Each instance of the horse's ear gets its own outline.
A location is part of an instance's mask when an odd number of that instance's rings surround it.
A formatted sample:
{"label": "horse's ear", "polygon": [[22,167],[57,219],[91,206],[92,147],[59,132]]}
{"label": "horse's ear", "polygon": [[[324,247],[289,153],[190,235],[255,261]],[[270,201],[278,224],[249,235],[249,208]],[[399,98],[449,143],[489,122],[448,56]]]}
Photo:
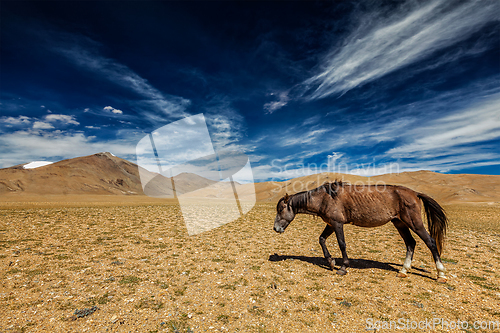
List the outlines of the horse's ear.
{"label": "horse's ear", "polygon": [[287,204],[289,200],[289,196],[287,192],[284,197],[284,203]]}

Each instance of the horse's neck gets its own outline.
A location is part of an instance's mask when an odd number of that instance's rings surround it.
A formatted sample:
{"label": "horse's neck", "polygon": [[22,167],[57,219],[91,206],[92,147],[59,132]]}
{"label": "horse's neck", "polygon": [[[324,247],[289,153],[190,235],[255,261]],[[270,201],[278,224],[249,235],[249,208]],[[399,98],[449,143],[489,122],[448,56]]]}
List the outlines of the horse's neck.
{"label": "horse's neck", "polygon": [[[296,208],[296,213],[299,214],[307,214],[315,216],[319,216],[319,207],[317,207],[316,203],[317,201],[315,197],[316,193],[312,193],[308,198],[303,198],[306,200],[306,204],[300,205]],[[296,201],[299,202],[299,200]]]}

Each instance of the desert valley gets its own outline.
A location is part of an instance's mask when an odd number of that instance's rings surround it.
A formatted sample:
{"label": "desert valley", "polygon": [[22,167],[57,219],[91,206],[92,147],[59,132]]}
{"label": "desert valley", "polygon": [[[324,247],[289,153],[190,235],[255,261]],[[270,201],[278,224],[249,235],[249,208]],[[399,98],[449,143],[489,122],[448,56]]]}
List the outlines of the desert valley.
{"label": "desert valley", "polygon": [[[465,332],[482,331],[471,327],[475,323],[500,323],[500,176],[443,174],[427,171],[410,172],[370,177],[325,173],[283,181],[235,185],[241,199],[255,191],[257,203],[249,213],[226,225],[189,237],[176,199],[151,198],[143,194],[137,165],[108,153],[100,153],[30,169],[20,165],[0,170],[0,263],[1,267],[0,298],[0,332],[254,332],[364,332],[368,324],[413,323],[437,318],[445,321],[433,328],[434,332],[450,331],[448,324],[466,321],[471,326],[459,330]],[[405,257],[405,246],[397,231],[391,224],[369,229],[345,226],[346,240],[352,264],[346,276],[339,276],[327,266],[317,240],[325,223],[304,214],[297,217],[283,235],[276,234],[272,229],[278,200],[285,194],[311,189],[337,178],[351,183],[403,185],[434,197],[445,209],[449,218],[449,226],[442,258],[448,272],[448,284],[436,283],[436,271],[430,253],[418,237],[411,275],[404,279],[396,277]],[[198,189],[200,182],[212,183],[189,174],[180,174],[173,179],[185,189]],[[222,183],[212,197],[227,198],[233,194],[231,185]],[[341,257],[335,237],[330,237],[328,246],[338,265]],[[173,182],[165,177],[155,177],[155,186],[168,187]],[[408,326],[408,332],[419,332],[423,330]]]}

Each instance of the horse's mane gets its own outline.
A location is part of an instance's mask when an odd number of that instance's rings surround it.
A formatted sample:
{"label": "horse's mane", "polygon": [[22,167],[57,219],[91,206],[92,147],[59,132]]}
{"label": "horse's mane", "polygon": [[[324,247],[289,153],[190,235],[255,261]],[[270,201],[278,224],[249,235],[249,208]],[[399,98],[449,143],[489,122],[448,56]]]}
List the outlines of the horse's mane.
{"label": "horse's mane", "polygon": [[[334,200],[337,195],[338,189],[344,185],[343,181],[337,180],[333,182],[326,182],[322,185],[312,190],[299,192],[290,196],[289,201],[292,208],[296,214],[297,210],[307,208],[308,204],[311,199],[312,195],[318,192],[323,191],[327,192]],[[284,197],[279,200],[277,207],[280,207],[279,203],[284,200]]]}
{"label": "horse's mane", "polygon": [[338,189],[344,186],[346,183],[336,179],[334,182],[326,182],[321,186],[318,188],[323,187],[324,187],[327,193],[334,199],[335,199],[338,193]]}

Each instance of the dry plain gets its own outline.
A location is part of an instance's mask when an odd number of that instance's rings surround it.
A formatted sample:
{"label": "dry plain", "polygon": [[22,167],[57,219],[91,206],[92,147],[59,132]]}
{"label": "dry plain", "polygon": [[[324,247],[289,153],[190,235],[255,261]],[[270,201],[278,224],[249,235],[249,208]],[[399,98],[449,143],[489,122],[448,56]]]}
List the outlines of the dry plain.
{"label": "dry plain", "polygon": [[[112,196],[86,196],[86,201],[52,198],[18,202],[3,201],[0,205],[0,263],[1,267],[0,302],[0,331],[5,332],[327,332],[367,332],[367,319],[381,323],[402,320],[407,323],[438,318],[453,322],[460,321],[488,323],[500,321],[500,203],[445,205],[450,221],[443,258],[450,278],[446,285],[435,282],[436,271],[429,252],[418,239],[412,274],[404,280],[395,276],[406,255],[403,243],[393,225],[369,229],[346,226],[346,240],[352,266],[345,277],[338,276],[326,266],[317,239],[324,226],[322,221],[303,215],[296,218],[283,235],[276,234],[272,229],[275,212],[275,203],[259,203],[246,215],[231,223],[196,236],[188,236],[179,207],[175,202],[140,198],[119,199]],[[432,331],[493,332],[489,329],[454,329],[438,326]],[[333,236],[327,243],[337,262],[340,254]],[[95,307],[96,311],[86,316],[76,316],[75,311]],[[409,329],[404,332],[422,332],[428,329]]]}

